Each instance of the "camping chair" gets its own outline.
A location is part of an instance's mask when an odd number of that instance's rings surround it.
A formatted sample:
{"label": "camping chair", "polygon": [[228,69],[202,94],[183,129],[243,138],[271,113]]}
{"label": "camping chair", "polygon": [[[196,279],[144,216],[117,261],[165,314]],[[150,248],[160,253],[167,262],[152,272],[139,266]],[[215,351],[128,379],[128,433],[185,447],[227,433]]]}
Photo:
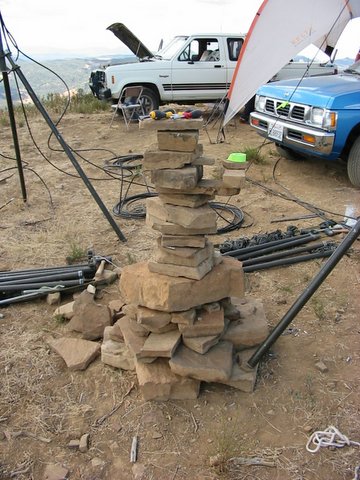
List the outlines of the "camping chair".
{"label": "camping chair", "polygon": [[129,87],[125,87],[120,94],[118,103],[111,106],[114,110],[110,125],[111,126],[115,117],[119,110],[121,110],[125,124],[127,129],[129,129],[130,122],[134,119],[137,119],[139,114],[145,115],[145,112],[141,97],[143,90],[143,86],[131,86]]}

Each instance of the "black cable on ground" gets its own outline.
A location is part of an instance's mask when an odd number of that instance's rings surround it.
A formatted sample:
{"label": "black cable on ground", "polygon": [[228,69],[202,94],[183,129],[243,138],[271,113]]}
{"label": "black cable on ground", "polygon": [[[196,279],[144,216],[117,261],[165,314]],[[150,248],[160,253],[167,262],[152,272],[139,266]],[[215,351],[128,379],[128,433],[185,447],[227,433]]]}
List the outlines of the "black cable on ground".
{"label": "black cable on ground", "polygon": [[[244,220],[244,214],[241,209],[233,205],[217,202],[210,201],[209,206],[214,210],[215,210],[218,215],[221,219],[227,223],[226,227],[217,228],[217,234],[223,234],[240,228]],[[227,220],[224,216],[219,213],[219,211],[224,211],[232,215],[232,220]]]}
{"label": "black cable on ground", "polygon": [[[114,215],[120,217],[129,219],[130,218],[134,219],[145,218],[146,216],[146,208],[144,204],[144,201],[146,198],[158,196],[157,192],[147,192],[144,193],[126,197],[115,205],[113,208]],[[140,204],[136,205],[137,202],[141,202]],[[129,208],[134,207],[131,209]]]}
{"label": "black cable on ground", "polygon": [[[113,208],[113,212],[115,216],[119,216],[123,218],[128,218],[137,219],[146,217],[146,208],[143,201],[147,198],[159,196],[157,192],[147,192],[144,193],[126,197],[118,202]],[[241,225],[244,219],[244,214],[239,208],[232,205],[216,202],[209,202],[210,207],[214,209],[216,212],[227,224],[226,226],[218,229],[216,234],[222,234],[240,228]],[[232,220],[228,220],[218,212],[221,210],[232,213]],[[140,201],[141,205],[135,205]]]}

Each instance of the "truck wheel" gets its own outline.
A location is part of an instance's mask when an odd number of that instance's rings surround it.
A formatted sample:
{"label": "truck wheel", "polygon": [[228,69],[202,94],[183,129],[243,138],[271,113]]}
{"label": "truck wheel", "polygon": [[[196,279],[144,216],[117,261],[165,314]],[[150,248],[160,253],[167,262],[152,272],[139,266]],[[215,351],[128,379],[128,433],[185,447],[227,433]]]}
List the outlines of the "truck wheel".
{"label": "truck wheel", "polygon": [[282,157],[286,158],[286,159],[294,161],[303,160],[304,158],[302,155],[288,148],[282,147],[278,145],[276,145],[276,149],[278,154]]}
{"label": "truck wheel", "polygon": [[159,101],[157,96],[151,89],[145,88],[144,87],[143,92],[141,98],[144,108],[146,114],[149,114],[150,111],[155,110],[159,108]]}
{"label": "truck wheel", "polygon": [[360,187],[360,137],[358,137],[353,144],[350,151],[348,158],[347,166],[347,170],[348,176],[352,185],[356,187]]}

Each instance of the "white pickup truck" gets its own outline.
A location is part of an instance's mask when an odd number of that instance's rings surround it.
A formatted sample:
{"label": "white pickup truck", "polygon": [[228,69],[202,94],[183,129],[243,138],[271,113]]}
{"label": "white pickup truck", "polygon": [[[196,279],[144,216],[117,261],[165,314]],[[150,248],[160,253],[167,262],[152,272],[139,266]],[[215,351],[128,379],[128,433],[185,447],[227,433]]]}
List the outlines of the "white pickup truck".
{"label": "white pickup truck", "polygon": [[[109,66],[93,71],[90,76],[89,85],[94,95],[99,99],[117,102],[124,87],[135,85],[140,85],[144,87],[142,99],[146,113],[168,103],[187,104],[214,102],[223,98],[228,91],[239,54],[245,39],[245,34],[227,34],[223,33],[176,36],[169,44],[155,53],[149,50],[121,23],[115,23],[108,27],[137,57],[138,61],[130,63]],[[290,62],[275,76],[277,80],[300,77],[307,71],[307,75],[319,75],[333,73],[337,73],[336,67],[330,63],[312,63],[308,70],[308,64],[304,62]]]}

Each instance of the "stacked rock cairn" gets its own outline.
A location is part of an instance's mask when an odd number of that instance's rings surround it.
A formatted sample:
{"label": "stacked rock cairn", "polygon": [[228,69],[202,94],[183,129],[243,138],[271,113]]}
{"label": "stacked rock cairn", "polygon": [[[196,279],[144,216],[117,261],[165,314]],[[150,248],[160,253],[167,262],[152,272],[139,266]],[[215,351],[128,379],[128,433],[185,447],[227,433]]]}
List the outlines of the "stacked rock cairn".
{"label": "stacked rock cairn", "polygon": [[217,195],[231,195],[239,192],[244,180],[244,170],[225,170],[221,180],[203,179],[204,166],[215,162],[203,155],[203,147],[199,142],[199,132],[204,125],[201,119],[158,120],[147,119],[140,122],[140,129],[157,130],[157,146],[144,153],[143,169],[151,172],[151,180],[158,194],[146,200],[146,225],[160,233],[151,260],[125,266],[122,271],[119,284],[121,299],[124,305],[114,326],[106,327],[101,352],[103,362],[117,368],[136,371],[139,388],[145,400],[194,399],[199,395],[201,382],[214,382],[231,386],[246,392],[253,392],[256,380],[256,368],[252,369],[246,363],[257,345],[269,334],[262,301],[245,297],[242,263],[230,257],[222,257],[206,236],[217,233],[217,214],[209,203]]}

